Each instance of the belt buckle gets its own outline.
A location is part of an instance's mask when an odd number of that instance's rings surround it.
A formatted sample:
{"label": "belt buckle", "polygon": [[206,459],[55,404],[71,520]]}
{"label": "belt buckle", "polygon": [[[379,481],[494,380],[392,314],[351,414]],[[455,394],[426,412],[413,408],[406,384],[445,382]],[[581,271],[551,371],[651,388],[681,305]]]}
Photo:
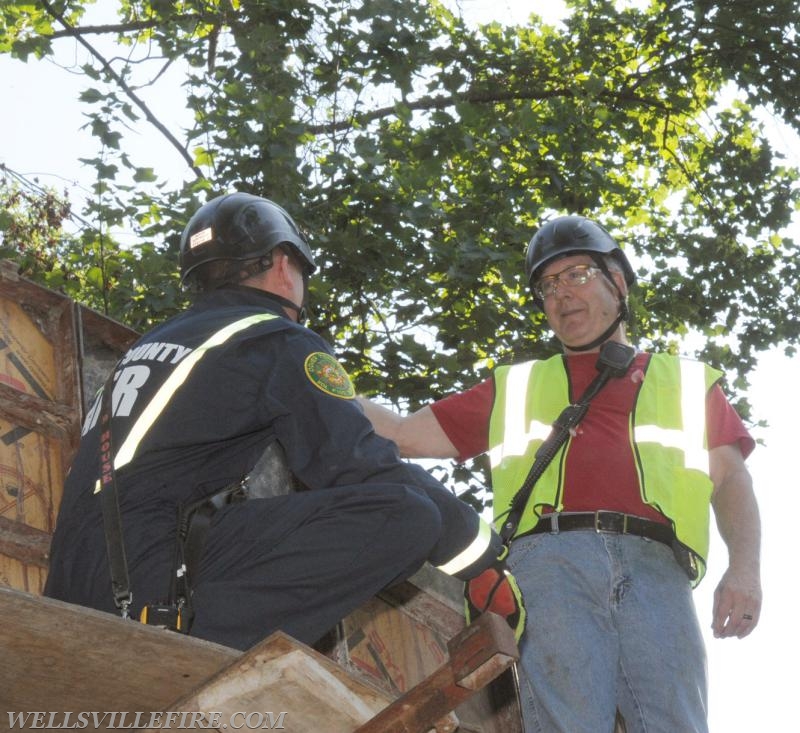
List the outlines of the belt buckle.
{"label": "belt buckle", "polygon": [[[628,534],[628,514],[620,514],[616,512],[600,511],[596,511],[594,514],[594,529],[596,533]],[[617,517],[622,516],[622,529],[614,527],[606,527],[602,526],[602,517],[607,514],[611,517]]]}

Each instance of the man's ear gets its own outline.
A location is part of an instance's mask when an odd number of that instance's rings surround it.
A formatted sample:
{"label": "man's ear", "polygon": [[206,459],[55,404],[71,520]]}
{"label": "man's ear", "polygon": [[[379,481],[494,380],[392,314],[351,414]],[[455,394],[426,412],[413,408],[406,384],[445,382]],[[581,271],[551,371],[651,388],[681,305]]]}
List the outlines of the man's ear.
{"label": "man's ear", "polygon": [[290,266],[291,264],[291,258],[285,251],[279,248],[273,249],[273,266],[276,270],[281,283],[286,285],[291,288],[292,284],[292,278]]}
{"label": "man's ear", "polygon": [[624,273],[618,270],[614,269],[610,269],[611,275],[617,287],[622,294],[623,298],[627,298],[628,294],[628,287],[626,282]]}

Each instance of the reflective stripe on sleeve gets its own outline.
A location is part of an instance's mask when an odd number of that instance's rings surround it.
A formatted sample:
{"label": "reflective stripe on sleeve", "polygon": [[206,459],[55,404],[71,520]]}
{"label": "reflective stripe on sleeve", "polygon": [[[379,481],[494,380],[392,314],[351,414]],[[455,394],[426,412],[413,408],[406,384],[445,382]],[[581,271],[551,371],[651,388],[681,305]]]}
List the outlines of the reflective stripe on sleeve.
{"label": "reflective stripe on sleeve", "polygon": [[461,552],[458,555],[442,565],[436,566],[436,568],[449,575],[454,575],[468,567],[481,558],[490,546],[491,540],[491,526],[481,518],[478,534],[475,539]]}

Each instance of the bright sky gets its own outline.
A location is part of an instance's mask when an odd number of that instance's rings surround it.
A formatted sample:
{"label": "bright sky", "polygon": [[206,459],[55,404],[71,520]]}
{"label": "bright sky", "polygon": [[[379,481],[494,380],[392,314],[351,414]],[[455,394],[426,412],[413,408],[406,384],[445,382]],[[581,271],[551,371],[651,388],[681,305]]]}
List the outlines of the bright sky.
{"label": "bright sky", "polygon": [[[794,438],[793,419],[800,414],[799,384],[789,382],[798,375],[797,365],[776,350],[763,356],[756,371],[750,396],[756,420],[768,420],[770,428],[754,430],[754,436],[765,441],[748,460],[760,505],[764,539],[762,555],[764,604],[760,626],[745,640],[714,640],[709,632],[713,589],[727,566],[725,547],[714,533],[708,575],[695,594],[700,621],[706,632],[710,672],[710,730],[721,733],[760,731],[800,731],[794,710],[797,691],[796,661],[800,656],[795,613],[800,607],[797,561],[800,557],[791,524],[800,514],[797,472],[793,465]],[[96,156],[96,145],[87,131],[79,129],[86,122],[77,96],[84,87],[81,79],[48,62],[23,64],[0,56],[0,94],[5,112],[0,118],[0,163],[42,184],[68,190],[73,203],[85,197],[92,182],[92,170],[79,163],[79,158]],[[178,154],[147,126],[140,123],[126,139],[125,146],[138,165],[149,166],[180,179],[186,170]],[[564,5],[556,0],[507,0],[461,0],[463,11],[483,20],[492,16],[507,22],[524,22],[525,14],[531,10],[551,18]],[[147,99],[156,114],[178,131],[180,116],[179,93],[168,99]],[[800,164],[800,140],[778,124],[773,126],[774,142],[783,149],[795,166]],[[73,45],[62,43],[65,63],[83,60]]]}

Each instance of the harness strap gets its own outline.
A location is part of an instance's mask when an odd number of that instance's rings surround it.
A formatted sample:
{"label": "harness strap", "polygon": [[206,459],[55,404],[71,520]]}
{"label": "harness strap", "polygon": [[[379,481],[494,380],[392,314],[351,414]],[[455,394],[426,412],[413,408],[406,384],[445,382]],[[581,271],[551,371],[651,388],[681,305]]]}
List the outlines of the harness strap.
{"label": "harness strap", "polygon": [[244,482],[225,488],[211,496],[179,510],[178,529],[178,559],[175,566],[173,578],[177,586],[176,598],[182,597],[188,602],[194,582],[198,575],[200,560],[202,556],[213,517],[219,510],[228,505],[247,500],[247,493]]}
{"label": "harness strap", "polygon": [[111,425],[113,381],[113,370],[103,389],[101,408],[101,430],[100,445],[101,473],[99,482],[104,530],[114,603],[123,618],[129,618],[129,610],[133,597],[130,584],[123,534],[118,492],[113,460],[114,452]]}

